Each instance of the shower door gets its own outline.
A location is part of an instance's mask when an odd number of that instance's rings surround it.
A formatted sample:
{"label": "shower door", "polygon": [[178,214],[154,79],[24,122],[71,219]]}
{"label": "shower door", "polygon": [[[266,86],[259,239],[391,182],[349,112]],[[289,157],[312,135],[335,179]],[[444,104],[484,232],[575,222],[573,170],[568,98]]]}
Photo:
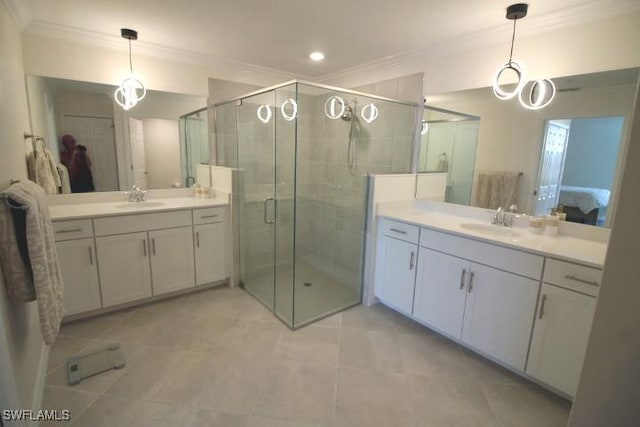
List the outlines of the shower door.
{"label": "shower door", "polygon": [[[238,102],[237,111],[239,184],[241,189],[239,207],[240,265],[240,279],[246,289],[289,326],[293,326],[293,243],[294,225],[293,204],[295,145],[295,116],[291,116],[291,102],[295,103],[295,84],[245,98]],[[289,99],[285,112],[290,121],[282,115],[279,107]]]}

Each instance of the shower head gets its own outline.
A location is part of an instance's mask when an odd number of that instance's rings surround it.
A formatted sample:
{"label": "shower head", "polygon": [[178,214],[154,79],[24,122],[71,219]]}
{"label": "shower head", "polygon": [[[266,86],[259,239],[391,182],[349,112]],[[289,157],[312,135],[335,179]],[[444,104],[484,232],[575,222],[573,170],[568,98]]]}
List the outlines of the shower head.
{"label": "shower head", "polygon": [[345,110],[341,117],[342,120],[345,121],[351,121],[353,118],[353,109],[351,106],[347,105],[346,104]]}

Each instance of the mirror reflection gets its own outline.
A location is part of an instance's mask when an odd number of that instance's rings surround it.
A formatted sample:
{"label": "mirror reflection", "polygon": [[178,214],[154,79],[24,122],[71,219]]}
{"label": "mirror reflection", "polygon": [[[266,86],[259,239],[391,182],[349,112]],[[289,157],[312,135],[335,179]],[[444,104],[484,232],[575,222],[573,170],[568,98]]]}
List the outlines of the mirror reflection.
{"label": "mirror reflection", "polygon": [[[420,172],[434,172],[448,165],[447,202],[490,208],[518,206],[518,212],[543,216],[558,207],[566,212],[568,221],[601,226],[611,226],[621,174],[621,162],[627,145],[639,69],[635,68],[557,78],[553,78],[558,90],[555,100],[546,108],[536,111],[526,110],[516,103],[502,101],[496,98],[490,87],[428,96],[424,118],[428,125],[422,139],[420,154]],[[473,125],[477,126],[477,148],[472,144]],[[472,175],[470,187],[464,176],[464,172]],[[447,110],[449,117],[435,110]],[[460,178],[454,171],[461,168]],[[473,116],[479,120],[464,120]]]}
{"label": "mirror reflection", "polygon": [[209,123],[205,97],[150,91],[142,102],[125,113],[113,100],[114,86],[36,76],[26,76],[31,126],[33,133],[43,139],[33,139],[34,153],[30,155],[30,169],[36,168],[34,158],[40,158],[39,153],[50,154],[51,169],[55,168],[61,178],[51,189],[46,188],[49,194],[128,190],[134,184],[143,189],[156,189],[190,187],[197,183],[209,186],[209,156],[210,150]]}

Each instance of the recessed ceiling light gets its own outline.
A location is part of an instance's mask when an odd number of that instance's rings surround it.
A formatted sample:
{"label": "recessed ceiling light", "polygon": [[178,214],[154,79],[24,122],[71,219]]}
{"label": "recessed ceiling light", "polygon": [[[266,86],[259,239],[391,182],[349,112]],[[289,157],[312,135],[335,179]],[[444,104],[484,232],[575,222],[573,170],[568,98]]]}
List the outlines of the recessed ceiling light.
{"label": "recessed ceiling light", "polygon": [[323,60],[325,56],[324,55],[322,52],[314,52],[309,55],[310,59],[317,62]]}

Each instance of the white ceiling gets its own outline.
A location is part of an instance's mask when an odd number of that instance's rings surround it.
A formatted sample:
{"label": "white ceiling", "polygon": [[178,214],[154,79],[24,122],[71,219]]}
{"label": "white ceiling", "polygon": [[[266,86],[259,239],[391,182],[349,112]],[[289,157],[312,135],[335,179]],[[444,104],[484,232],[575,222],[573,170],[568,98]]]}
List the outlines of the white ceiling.
{"label": "white ceiling", "polygon": [[[506,51],[511,37],[511,22],[505,18],[505,8],[515,1],[505,0],[258,0],[106,0],[98,1],[76,0],[26,0],[31,10],[32,21],[28,28],[43,25],[105,36],[119,37],[119,29],[125,27],[139,31],[139,44],[177,49],[212,59],[219,58],[286,72],[299,76],[316,78],[363,64],[417,50],[433,48],[459,38],[499,31],[503,34]],[[560,20],[582,13],[584,20],[625,12],[631,6],[640,6],[640,0],[529,0],[529,15],[518,23],[519,34],[546,22],[554,22],[556,29]],[[318,50],[324,52],[327,58],[321,63],[313,63],[308,57],[309,53]]]}

